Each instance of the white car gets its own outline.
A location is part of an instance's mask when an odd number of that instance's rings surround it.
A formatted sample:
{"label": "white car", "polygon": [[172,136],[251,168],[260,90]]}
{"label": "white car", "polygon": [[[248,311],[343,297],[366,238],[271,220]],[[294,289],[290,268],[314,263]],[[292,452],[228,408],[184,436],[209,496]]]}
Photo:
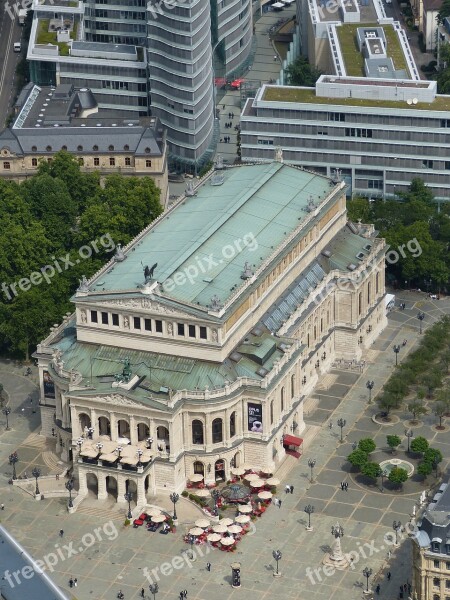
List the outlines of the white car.
{"label": "white car", "polygon": [[14,52],[21,52],[21,42],[15,42],[13,45]]}

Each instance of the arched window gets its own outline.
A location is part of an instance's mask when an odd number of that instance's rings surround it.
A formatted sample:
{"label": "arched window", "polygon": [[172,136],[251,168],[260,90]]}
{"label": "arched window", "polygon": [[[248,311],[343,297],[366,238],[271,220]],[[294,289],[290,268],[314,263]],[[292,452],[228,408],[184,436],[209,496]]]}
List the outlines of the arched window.
{"label": "arched window", "polygon": [[194,473],[197,474],[201,474],[203,477],[204,475],[204,465],[202,462],[198,461],[195,461],[193,467],[194,465]]}
{"label": "arched window", "polygon": [[49,144],[46,148],[46,151],[51,152],[52,150],[52,148]]}
{"label": "arched window", "polygon": [[110,151],[114,151],[114,147],[113,145],[109,145],[108,150]]}
{"label": "arched window", "polygon": [[294,373],[291,377],[291,399],[293,399],[295,395],[295,375]]}
{"label": "arched window", "polygon": [[61,149],[64,151],[67,151],[67,146],[65,145],[63,145]]}
{"label": "arched window", "polygon": [[32,146],[31,150],[34,152],[38,151],[37,150],[37,147],[36,146]]}
{"label": "arched window", "polygon": [[274,400],[271,400],[270,405],[270,424],[273,424],[274,418]]}
{"label": "arched window", "polygon": [[83,150],[83,146],[82,145],[78,145],[77,148],[78,151],[82,151]]}
{"label": "arched window", "polygon": [[219,443],[223,441],[223,423],[221,418],[217,418],[213,420],[212,425],[212,442],[215,443]]}
{"label": "arched window", "polygon": [[93,148],[94,151],[98,151],[98,145],[94,145]]}
{"label": "arched window", "polygon": [[204,443],[204,436],[203,423],[199,420],[193,420],[192,423],[192,443],[195,444],[199,444],[203,445]]}
{"label": "arched window", "polygon": [[307,337],[307,346],[309,349],[310,343],[310,335],[308,332]]}
{"label": "arched window", "polygon": [[124,151],[129,151],[129,146],[130,145],[126,144],[124,146]]}
{"label": "arched window", "polygon": [[370,305],[371,299],[371,283],[369,280],[367,287],[367,301],[368,305]]}
{"label": "arched window", "polygon": [[236,413],[237,412],[233,411],[230,416],[230,437],[234,437],[236,433]]}
{"label": "arched window", "polygon": [[358,299],[358,315],[361,315],[362,309],[362,292],[359,292]]}
{"label": "arched window", "polygon": [[285,411],[284,410],[284,400],[285,390],[284,385],[281,389],[280,396],[281,412]]}

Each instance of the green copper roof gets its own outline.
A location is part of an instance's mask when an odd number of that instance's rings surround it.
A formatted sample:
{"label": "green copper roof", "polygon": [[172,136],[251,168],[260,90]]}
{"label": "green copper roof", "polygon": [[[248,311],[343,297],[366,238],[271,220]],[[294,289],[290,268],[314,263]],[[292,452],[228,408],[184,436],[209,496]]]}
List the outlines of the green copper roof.
{"label": "green copper roof", "polygon": [[189,197],[170,210],[142,237],[126,251],[127,258],[99,276],[90,286],[92,291],[132,290],[144,283],[143,265],[151,266],[158,263],[153,276],[162,286],[162,292],[175,299],[205,306],[209,306],[214,295],[223,303],[231,294],[233,287],[242,284],[241,277],[246,261],[255,271],[307,214],[305,210],[309,200],[323,199],[331,190],[329,178],[275,162],[223,170],[224,180],[223,185],[212,185],[209,179],[197,189],[195,197]]}

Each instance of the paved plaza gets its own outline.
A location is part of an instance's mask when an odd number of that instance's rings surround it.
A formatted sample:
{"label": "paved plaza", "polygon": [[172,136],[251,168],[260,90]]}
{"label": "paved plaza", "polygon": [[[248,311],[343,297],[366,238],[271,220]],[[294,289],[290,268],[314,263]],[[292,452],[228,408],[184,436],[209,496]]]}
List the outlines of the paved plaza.
{"label": "paved plaza", "polygon": [[[324,377],[307,404],[310,409],[304,420],[320,430],[279,489],[282,508],[272,506],[254,525],[251,535],[245,536],[233,554],[212,549],[205,557],[206,547],[194,547],[195,561],[188,560],[183,535],[201,512],[184,498],[177,505],[179,524],[176,533],[165,536],[123,526],[127,507],[110,499],[100,503],[91,496],[70,516],[67,511],[67,497],[35,501],[31,495],[7,483],[12,474],[7,457],[14,449],[19,453],[18,474],[30,473],[33,466],[39,466],[44,474],[56,474],[64,468],[53,453],[52,445],[39,437],[39,415],[29,397],[37,398],[36,380],[23,376],[23,369],[10,362],[0,363],[0,380],[9,394],[12,411],[10,418],[11,431],[5,431],[4,415],[0,421],[0,501],[6,505],[0,515],[2,523],[36,559],[44,559],[53,564],[50,576],[76,600],[114,599],[121,588],[126,600],[138,598],[142,586],[148,586],[144,570],[160,586],[156,600],[178,599],[180,590],[187,589],[189,598],[197,600],[246,598],[262,600],[275,599],[349,600],[363,597],[366,582],[361,572],[365,566],[372,568],[371,587],[382,586],[378,598],[396,600],[400,584],[410,581],[410,541],[405,537],[398,549],[383,537],[393,533],[392,521],[407,523],[421,489],[435,483],[432,476],[422,485],[408,483],[403,493],[362,485],[349,470],[345,458],[351,451],[351,443],[365,437],[373,437],[377,444],[377,461],[385,452],[386,434],[399,434],[404,441],[398,451],[399,457],[406,447],[404,435],[407,414],[395,411],[400,418],[394,425],[381,425],[371,419],[377,411],[376,404],[368,404],[367,379],[375,381],[374,396],[393,371],[395,360],[392,345],[408,338],[407,347],[401,350],[399,361],[413,348],[419,336],[418,310],[426,312],[425,324],[429,326],[444,313],[450,314],[450,300],[430,301],[423,294],[399,293],[398,301],[406,302],[407,310],[390,312],[388,328],[365,354],[366,366],[362,373],[343,369],[334,369]],[[345,553],[352,552],[353,562],[349,569],[326,575],[322,568],[322,562],[334,540],[330,527],[338,522],[344,527],[342,546]],[[425,414],[413,435],[425,435],[445,456],[441,471],[446,472],[450,453],[450,436],[433,428],[437,418]],[[231,588],[231,562],[241,562],[241,590]],[[273,576],[275,565],[271,551],[280,549],[282,553],[280,579]],[[167,494],[148,501],[169,511],[172,507]],[[303,507],[313,504],[312,532],[306,530],[307,518]],[[344,443],[340,444],[340,430],[336,423],[338,418],[345,418]],[[310,482],[309,458],[315,458],[314,483]],[[78,578],[78,588],[69,591],[68,582],[71,577]],[[294,494],[284,494],[285,482],[294,485]],[[349,483],[348,492],[340,490],[341,480]],[[389,569],[393,573],[390,582],[384,576]],[[212,564],[211,573],[206,570],[208,560]],[[59,529],[64,529],[64,538],[59,537]]]}

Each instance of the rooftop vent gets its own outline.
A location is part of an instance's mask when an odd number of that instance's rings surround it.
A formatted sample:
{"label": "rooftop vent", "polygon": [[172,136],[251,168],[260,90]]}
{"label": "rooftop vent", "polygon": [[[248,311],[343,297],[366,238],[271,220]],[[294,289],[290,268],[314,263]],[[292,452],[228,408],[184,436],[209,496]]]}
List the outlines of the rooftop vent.
{"label": "rooftop vent", "polygon": [[359,260],[363,260],[365,257],[364,253],[362,252],[361,252],[357,254],[356,257]]}
{"label": "rooftop vent", "polygon": [[347,269],[351,271],[353,271],[357,268],[355,264],[351,263],[348,266],[347,264]]}
{"label": "rooftop vent", "polygon": [[262,335],[263,331],[261,329],[257,328],[255,328],[252,332],[253,335],[257,337],[260,337]]}
{"label": "rooftop vent", "polygon": [[326,249],[327,250],[322,251],[322,253],[321,253],[324,257],[329,258],[331,255],[332,254],[330,250]]}
{"label": "rooftop vent", "polygon": [[265,377],[267,375],[269,371],[266,369],[262,367],[256,371],[256,374],[262,377]]}
{"label": "rooftop vent", "polygon": [[241,354],[237,352],[234,352],[230,355],[229,359],[236,363],[237,363],[242,359],[242,355]]}
{"label": "rooftop vent", "polygon": [[367,244],[364,246],[364,250],[369,251],[371,250],[372,246],[371,244]]}

